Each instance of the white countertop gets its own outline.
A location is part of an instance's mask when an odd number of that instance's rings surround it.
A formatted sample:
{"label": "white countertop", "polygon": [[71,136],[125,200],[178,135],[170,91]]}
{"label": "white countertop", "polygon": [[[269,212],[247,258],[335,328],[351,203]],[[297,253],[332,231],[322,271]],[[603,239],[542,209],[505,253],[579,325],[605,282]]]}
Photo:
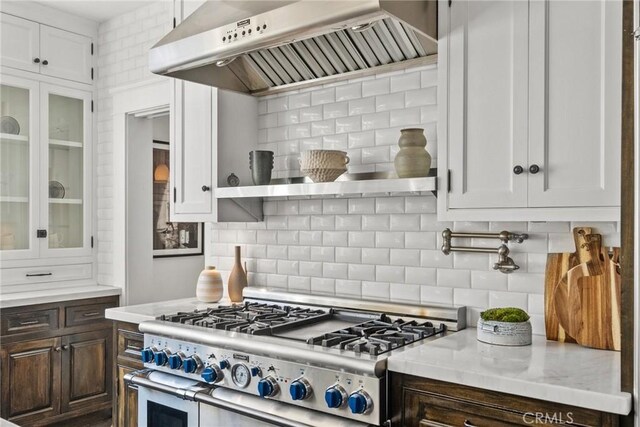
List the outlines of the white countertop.
{"label": "white countertop", "polygon": [[103,297],[117,295],[121,295],[121,288],[117,287],[98,285],[84,285],[82,286],[64,287],[52,289],[46,289],[16,292],[4,293],[0,294],[0,309],[13,307],[56,302],[72,300]]}
{"label": "white countertop", "polygon": [[176,300],[142,304],[107,309],[104,316],[108,319],[138,324],[144,321],[153,320],[161,315],[175,313],[179,311],[191,311],[195,309],[204,309],[221,305],[228,305],[232,303],[225,298],[216,303],[206,303],[199,301],[195,298],[177,299]]}
{"label": "white countertop", "polygon": [[547,341],[545,337],[534,335],[532,346],[516,347],[493,346],[476,340],[476,329],[469,328],[392,356],[388,359],[388,367],[391,371],[505,393],[624,415],[630,413],[632,400],[631,395],[620,391],[620,352],[589,349],[578,345]]}

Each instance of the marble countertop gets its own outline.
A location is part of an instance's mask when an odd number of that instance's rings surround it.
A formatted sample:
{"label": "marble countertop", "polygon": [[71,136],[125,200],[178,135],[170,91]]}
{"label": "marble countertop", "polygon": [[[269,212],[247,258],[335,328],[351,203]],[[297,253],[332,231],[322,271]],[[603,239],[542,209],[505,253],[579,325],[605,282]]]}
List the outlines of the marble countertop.
{"label": "marble countertop", "polygon": [[13,307],[56,302],[72,300],[103,297],[117,295],[121,295],[121,288],[117,287],[98,285],[81,285],[83,286],[64,287],[52,289],[47,289],[24,291],[4,293],[0,294],[0,309]]}
{"label": "marble countertop", "polygon": [[387,368],[391,371],[532,398],[550,401],[607,412],[626,415],[630,412],[632,403],[631,395],[620,391],[620,352],[589,349],[575,344],[566,344],[547,340],[542,336],[534,336],[532,346],[516,347],[495,346],[476,341],[476,329],[469,328],[389,357]]}
{"label": "marble countertop", "polygon": [[142,322],[155,319],[161,315],[166,314],[175,313],[179,311],[191,311],[197,309],[203,309],[215,307],[222,305],[228,305],[232,303],[225,298],[215,303],[206,303],[199,301],[195,298],[187,298],[175,300],[127,306],[107,309],[105,313],[106,318],[119,321],[138,324]]}

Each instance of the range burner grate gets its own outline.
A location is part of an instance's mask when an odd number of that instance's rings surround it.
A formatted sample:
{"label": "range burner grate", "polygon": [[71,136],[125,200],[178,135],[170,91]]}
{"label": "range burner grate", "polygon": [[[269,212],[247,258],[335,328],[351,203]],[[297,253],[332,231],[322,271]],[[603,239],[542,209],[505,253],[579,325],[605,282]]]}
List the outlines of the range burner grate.
{"label": "range burner grate", "polygon": [[192,312],[179,312],[175,314],[161,316],[159,320],[198,326],[215,329],[259,335],[270,335],[285,328],[292,328],[323,319],[331,315],[331,311],[291,306],[259,303],[247,303],[243,305],[225,306],[203,310],[196,310]]}
{"label": "range burner grate", "polygon": [[436,327],[430,322],[420,323],[414,320],[406,321],[399,319],[392,322],[383,316],[384,320],[374,320],[309,339],[307,343],[327,347],[333,347],[358,353],[368,353],[372,355],[378,355],[431,336],[442,334],[446,331],[446,327],[443,323]]}

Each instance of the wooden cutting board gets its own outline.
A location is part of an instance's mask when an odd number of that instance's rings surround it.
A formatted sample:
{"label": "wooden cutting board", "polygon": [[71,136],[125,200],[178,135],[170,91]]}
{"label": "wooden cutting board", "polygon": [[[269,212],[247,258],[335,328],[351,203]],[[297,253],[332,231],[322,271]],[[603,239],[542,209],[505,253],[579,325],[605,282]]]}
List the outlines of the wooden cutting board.
{"label": "wooden cutting board", "polygon": [[545,275],[544,301],[545,307],[545,326],[547,339],[562,342],[569,342],[576,343],[575,339],[567,333],[561,325],[556,311],[554,299],[554,292],[557,285],[567,274],[568,271],[579,264],[578,258],[575,253],[548,253]]}
{"label": "wooden cutting board", "polygon": [[575,253],[557,253],[548,255],[545,277],[545,323],[547,339],[565,342],[575,342],[589,347],[613,350],[620,350],[620,299],[619,248],[606,248],[601,245],[601,236],[593,233],[589,227],[574,228],[574,238],[577,249]]}

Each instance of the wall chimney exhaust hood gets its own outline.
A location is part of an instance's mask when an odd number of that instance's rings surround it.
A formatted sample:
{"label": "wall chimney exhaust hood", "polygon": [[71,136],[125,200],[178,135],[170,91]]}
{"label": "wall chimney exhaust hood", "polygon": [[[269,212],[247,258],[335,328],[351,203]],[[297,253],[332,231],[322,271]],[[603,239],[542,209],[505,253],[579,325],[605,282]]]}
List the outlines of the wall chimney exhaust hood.
{"label": "wall chimney exhaust hood", "polygon": [[437,0],[333,0],[265,1],[209,0],[156,44],[150,51],[150,70],[154,73],[258,96],[381,72],[402,69],[421,64],[435,63],[437,59]]}

